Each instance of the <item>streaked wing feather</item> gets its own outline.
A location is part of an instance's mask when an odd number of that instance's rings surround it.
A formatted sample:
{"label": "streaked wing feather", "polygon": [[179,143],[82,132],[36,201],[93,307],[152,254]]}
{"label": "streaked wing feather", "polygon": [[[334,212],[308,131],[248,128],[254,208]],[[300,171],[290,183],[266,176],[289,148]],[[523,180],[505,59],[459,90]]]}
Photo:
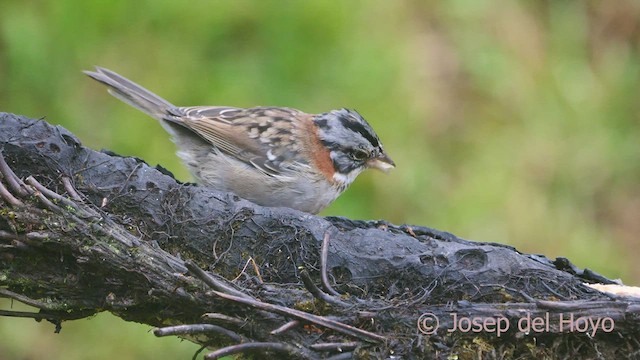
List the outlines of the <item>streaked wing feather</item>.
{"label": "streaked wing feather", "polygon": [[247,161],[251,158],[246,158],[242,155],[247,152],[247,148],[242,146],[241,142],[236,140],[234,134],[230,133],[229,129],[224,128],[229,126],[219,122],[213,118],[202,118],[195,120],[187,120],[188,127],[213,145],[219,149],[244,161]]}
{"label": "streaked wing feather", "polygon": [[[183,125],[189,128],[220,150],[244,162],[253,166],[269,175],[276,176],[282,175],[283,169],[281,165],[288,163],[295,162],[296,153],[289,151],[288,142],[276,137],[267,137],[268,141],[249,130],[262,126],[266,118],[271,122],[272,115],[266,112],[273,111],[283,111],[279,109],[263,108],[240,109],[229,107],[215,107],[200,106],[175,109],[181,113],[180,117]],[[295,113],[288,112],[281,114],[277,121],[291,122]]]}
{"label": "streaked wing feather", "polygon": [[233,115],[244,110],[239,108],[222,106],[193,106],[191,107],[185,107],[179,108],[188,116],[194,118],[209,118],[216,119],[220,121],[230,123],[229,118],[233,118]]}
{"label": "streaked wing feather", "polygon": [[261,157],[258,157],[251,159],[250,162],[253,166],[267,174],[272,176],[276,176],[281,175],[281,171],[273,166],[271,166],[270,162],[265,158]]}

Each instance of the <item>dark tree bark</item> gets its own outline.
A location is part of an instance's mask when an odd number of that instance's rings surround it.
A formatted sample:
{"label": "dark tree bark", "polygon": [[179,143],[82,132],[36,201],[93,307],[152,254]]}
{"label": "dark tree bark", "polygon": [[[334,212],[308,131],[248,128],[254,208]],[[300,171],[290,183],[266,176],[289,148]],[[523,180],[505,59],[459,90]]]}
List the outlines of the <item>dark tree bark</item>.
{"label": "dark tree bark", "polygon": [[150,167],[140,160],[87,149],[67,130],[36,120],[0,113],[0,261],[0,294],[39,308],[39,314],[2,311],[3,315],[48,319],[56,324],[107,310],[124,319],[157,326],[156,336],[179,335],[205,346],[223,347],[207,357],[211,358],[234,352],[273,353],[294,358],[388,358],[446,358],[451,355],[473,358],[586,357],[618,358],[639,353],[640,299],[602,293],[584,283],[614,283],[596,273],[576,268],[566,259],[524,254],[506,245],[466,241],[454,235],[419,226],[395,225],[382,221],[356,221],[344,218],[314,216],[289,209],[261,207],[231,194],[177,182],[167,171]]}

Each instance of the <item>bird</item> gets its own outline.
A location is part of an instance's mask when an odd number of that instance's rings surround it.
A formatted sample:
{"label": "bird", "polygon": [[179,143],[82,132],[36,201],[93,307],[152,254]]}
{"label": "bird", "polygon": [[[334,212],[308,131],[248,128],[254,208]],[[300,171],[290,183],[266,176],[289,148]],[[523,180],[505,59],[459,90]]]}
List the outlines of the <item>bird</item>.
{"label": "bird", "polygon": [[86,75],[107,86],[111,95],[156,119],[171,136],[178,149],[177,153],[197,183],[221,191],[230,192],[259,205],[271,207],[286,207],[316,215],[343,193],[362,171],[369,168],[378,169],[386,172],[395,167],[394,161],[387,155],[377,134],[365,119],[357,111],[344,108],[316,114],[309,114],[293,108],[266,106],[243,108],[227,106],[200,106],[178,107],[141,86],[111,70],[96,66],[94,71],[83,71]]}

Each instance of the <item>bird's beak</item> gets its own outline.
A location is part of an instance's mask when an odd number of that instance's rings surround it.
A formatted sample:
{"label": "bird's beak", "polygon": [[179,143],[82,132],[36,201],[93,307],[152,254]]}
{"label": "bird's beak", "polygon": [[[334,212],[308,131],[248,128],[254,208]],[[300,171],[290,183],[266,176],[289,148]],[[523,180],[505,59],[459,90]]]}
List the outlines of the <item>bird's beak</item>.
{"label": "bird's beak", "polygon": [[395,168],[395,163],[387,155],[383,153],[378,156],[367,161],[367,166],[371,168],[375,168],[380,170],[384,172],[388,172],[390,169]]}

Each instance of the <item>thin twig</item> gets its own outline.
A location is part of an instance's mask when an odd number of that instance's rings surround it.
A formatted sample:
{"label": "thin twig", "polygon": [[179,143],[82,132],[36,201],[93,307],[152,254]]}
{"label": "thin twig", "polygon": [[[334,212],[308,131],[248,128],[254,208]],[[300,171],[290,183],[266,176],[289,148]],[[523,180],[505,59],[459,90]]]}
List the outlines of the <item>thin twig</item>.
{"label": "thin twig", "polygon": [[0,316],[10,317],[29,318],[39,320],[52,318],[49,315],[41,313],[32,312],[14,311],[4,310],[0,310]]}
{"label": "thin twig", "polygon": [[[87,210],[79,208],[75,203],[48,189],[41,184],[30,175],[27,179],[32,187],[35,189],[34,194],[48,209],[57,213],[62,213],[63,209],[48,199],[49,196],[59,201],[63,204],[69,206],[79,214],[84,217],[99,217],[99,215],[92,210],[87,211]],[[114,231],[104,229],[100,224],[91,222],[90,227],[95,231],[105,234],[114,238],[129,246],[138,246],[139,242],[137,238],[121,236]],[[68,212],[67,216],[73,221],[77,223],[81,223],[84,222],[71,212]]]}
{"label": "thin twig", "polygon": [[283,343],[269,342],[254,342],[252,343],[246,343],[225,347],[205,355],[205,359],[218,359],[224,356],[234,354],[258,350],[265,351],[283,352],[300,359],[316,359],[318,358],[306,349]]}
{"label": "thin twig", "polygon": [[224,314],[216,313],[206,313],[201,316],[202,321],[203,320],[220,321],[229,323],[234,324],[241,327],[245,325],[246,325],[246,321],[230,316]]}
{"label": "thin twig", "polygon": [[70,312],[66,312],[62,311],[53,313],[41,312],[38,313],[34,312],[12,311],[8,310],[0,310],[0,316],[13,317],[27,318],[31,318],[36,320],[40,320],[44,319],[52,321],[52,322],[70,320],[75,320],[88,317],[94,315],[95,311],[91,310],[83,311]]}
{"label": "thin twig", "polygon": [[355,349],[359,344],[356,342],[334,342],[332,343],[321,343],[310,345],[310,349],[318,351],[329,351],[336,350],[341,352],[343,351],[347,351]]}
{"label": "thin twig", "polygon": [[2,152],[0,152],[0,172],[5,178],[10,188],[16,193],[22,197],[26,197],[29,193],[25,185],[11,169],[4,159]]}
{"label": "thin twig", "polygon": [[40,309],[47,309],[47,304],[32,299],[20,294],[13,292],[9,290],[0,288],[0,297],[10,298],[18,301],[24,304]]}
{"label": "thin twig", "polygon": [[70,178],[69,178],[65,176],[61,178],[64,187],[66,191],[69,195],[72,198],[77,201],[83,201],[82,197],[80,195],[76,190],[72,184]]}
{"label": "thin twig", "polygon": [[415,299],[411,301],[405,305],[404,304],[405,308],[410,308],[414,306],[415,305],[422,304],[431,293],[434,287],[429,288],[423,289],[423,291],[421,295],[415,297]]}
{"label": "thin twig", "polygon": [[541,282],[541,285],[545,287],[551,294],[553,294],[560,299],[565,301],[569,300],[569,298],[561,294],[553,289],[545,282]]}
{"label": "thin twig", "polygon": [[204,282],[213,289],[219,291],[217,292],[222,292],[246,299],[252,299],[250,296],[225,284],[200,268],[191,261],[185,261],[185,265],[189,271]]}
{"label": "thin twig", "polygon": [[224,335],[237,342],[244,341],[247,340],[235,332],[216,325],[208,324],[192,324],[190,325],[182,325],[159,328],[153,330],[154,335],[158,337],[181,335],[203,334],[210,333],[215,333]]}
{"label": "thin twig", "polygon": [[292,320],[279,327],[275,329],[270,332],[271,335],[279,335],[285,333],[290,330],[300,325],[300,322],[297,320]]}
{"label": "thin twig", "polygon": [[24,180],[48,198],[50,198],[58,201],[64,205],[73,207],[75,210],[78,207],[72,202],[66,198],[45,187],[32,176],[29,176]]}
{"label": "thin twig", "polygon": [[218,296],[225,299],[241,303],[259,309],[298,319],[331,329],[341,333],[367,341],[376,343],[386,341],[386,337],[370,332],[324,317],[311,314],[298,310],[278,305],[266,303],[256,300],[232,295],[213,290],[212,292]]}
{"label": "thin twig", "polygon": [[52,234],[44,232],[43,232],[33,231],[35,232],[30,232],[25,235],[26,238],[30,240],[34,240],[41,241],[48,239],[52,236]]}
{"label": "thin twig", "polygon": [[196,360],[197,359],[199,354],[206,349],[210,345],[206,344],[204,345],[202,345],[194,354],[192,358],[192,360]]}
{"label": "thin twig", "polygon": [[8,203],[13,206],[19,206],[23,205],[23,203],[11,194],[4,185],[0,181],[0,197],[6,201]]}
{"label": "thin twig", "polygon": [[339,299],[324,292],[316,286],[310,276],[306,270],[302,270],[300,273],[300,277],[306,289],[315,297],[327,303],[340,306],[347,307],[351,305]]}
{"label": "thin twig", "polygon": [[328,280],[327,267],[328,256],[330,235],[329,230],[327,230],[324,235],[321,251],[320,264],[321,262],[321,282],[323,287],[325,291],[331,295],[336,296],[341,296],[337,291],[333,289]]}
{"label": "thin twig", "polygon": [[70,200],[66,198],[47,188],[37,181],[33,176],[26,177],[26,181],[38,191],[48,198],[53,199],[59,202],[63,205],[68,207],[72,209],[82,217],[92,217],[99,216],[95,213],[92,213],[80,208],[77,204]]}
{"label": "thin twig", "polygon": [[556,310],[569,312],[570,311],[577,311],[600,308],[616,308],[626,310],[629,308],[629,304],[621,301],[591,301],[587,300],[565,301],[534,300],[537,308],[542,309]]}
{"label": "thin twig", "polygon": [[32,192],[40,201],[45,207],[54,212],[59,213],[61,212],[61,209],[55,204],[51,201],[45,196],[44,192],[39,189],[45,190],[47,193],[52,191],[47,189],[38,182],[31,176],[29,176],[28,180],[31,184],[32,188]]}
{"label": "thin twig", "polygon": [[377,313],[376,312],[368,311],[358,311],[356,314],[358,318],[369,319],[375,318],[377,315]]}
{"label": "thin twig", "polygon": [[253,267],[257,277],[259,284],[263,284],[264,282],[263,278],[262,277],[258,266],[255,260],[254,261],[253,257],[250,258],[252,266]]}
{"label": "thin twig", "polygon": [[236,278],[230,281],[233,282],[237,281],[240,278],[247,268],[249,264],[252,264],[252,266],[255,272],[259,282],[260,284],[264,283],[258,267],[255,261],[252,257],[249,257],[243,268]]}
{"label": "thin twig", "polygon": [[56,213],[61,213],[61,209],[40,192],[36,191],[34,194],[46,208]]}

